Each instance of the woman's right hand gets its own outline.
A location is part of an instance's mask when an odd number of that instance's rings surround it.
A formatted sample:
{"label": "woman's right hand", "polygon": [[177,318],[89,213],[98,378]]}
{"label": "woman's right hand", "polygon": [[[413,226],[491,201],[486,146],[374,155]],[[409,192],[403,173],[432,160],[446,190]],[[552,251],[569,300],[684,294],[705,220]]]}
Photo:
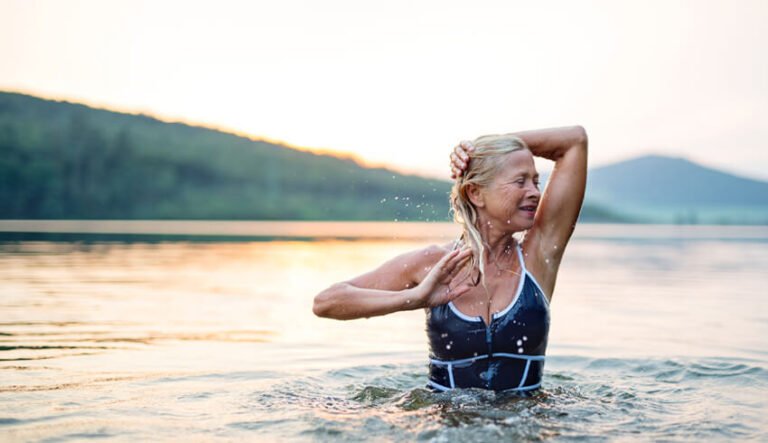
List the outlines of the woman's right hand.
{"label": "woman's right hand", "polygon": [[468,167],[470,154],[475,149],[471,141],[462,141],[455,147],[450,155],[451,177],[453,179],[457,179],[462,176]]}
{"label": "woman's right hand", "polygon": [[460,277],[459,273],[472,255],[472,250],[468,248],[463,250],[457,249],[453,250],[446,254],[435,264],[427,275],[415,289],[419,296],[420,306],[427,308],[445,304],[460,296],[469,290],[474,286],[468,276]]}

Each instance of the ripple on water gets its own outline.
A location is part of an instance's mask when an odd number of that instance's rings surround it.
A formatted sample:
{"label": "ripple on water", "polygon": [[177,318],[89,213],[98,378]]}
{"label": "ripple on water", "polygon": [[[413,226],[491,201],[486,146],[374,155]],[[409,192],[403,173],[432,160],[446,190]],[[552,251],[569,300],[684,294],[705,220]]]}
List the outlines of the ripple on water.
{"label": "ripple on water", "polygon": [[[698,383],[705,377],[736,380],[743,376],[757,377],[759,386],[766,386],[766,369],[754,362],[719,359],[685,360],[598,359],[567,357],[553,360],[542,389],[528,397],[476,389],[461,389],[444,393],[436,393],[424,388],[427,376],[423,364],[369,366],[345,368],[310,377],[301,377],[273,385],[268,389],[253,393],[246,409],[264,420],[230,425],[261,429],[278,438],[298,437],[358,441],[378,438],[435,441],[486,441],[490,439],[544,440],[556,437],[564,440],[621,438],[642,440],[653,439],[688,440],[693,434],[699,438],[742,438],[758,435],[752,418],[735,415],[725,390],[713,392],[710,386]],[[766,401],[753,399],[764,407]]]}

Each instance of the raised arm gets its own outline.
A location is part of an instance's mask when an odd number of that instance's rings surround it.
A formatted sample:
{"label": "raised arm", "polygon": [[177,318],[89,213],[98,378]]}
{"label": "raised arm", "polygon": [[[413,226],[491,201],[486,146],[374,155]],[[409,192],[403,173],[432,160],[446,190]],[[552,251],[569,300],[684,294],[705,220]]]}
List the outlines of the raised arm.
{"label": "raised arm", "polygon": [[314,300],[313,311],[316,316],[345,320],[384,315],[399,311],[412,310],[445,303],[459,296],[471,288],[468,284],[450,284],[471,255],[471,250],[454,250],[449,252],[442,248],[434,246],[401,255],[385,263],[376,269],[350,280],[335,284],[318,294]]}
{"label": "raised arm", "polygon": [[[566,246],[573,232],[583,202],[586,184],[587,170],[587,135],[583,127],[579,126],[526,131],[515,134],[526,142],[534,156],[538,156],[554,161],[554,166],[546,187],[541,197],[532,228],[527,233],[523,247],[535,248],[540,254],[536,254],[546,269],[541,271],[556,273]],[[542,275],[543,280],[547,280],[546,276]]]}

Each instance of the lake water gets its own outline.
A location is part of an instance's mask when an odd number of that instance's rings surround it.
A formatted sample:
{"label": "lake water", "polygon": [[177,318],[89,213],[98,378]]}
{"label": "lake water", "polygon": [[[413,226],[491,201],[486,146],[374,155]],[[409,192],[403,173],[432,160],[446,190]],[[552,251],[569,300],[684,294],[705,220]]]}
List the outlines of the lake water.
{"label": "lake water", "polygon": [[552,325],[542,390],[530,399],[478,390],[463,390],[438,394],[426,390],[427,350],[423,311],[402,312],[383,317],[343,322],[313,317],[311,310],[313,295],[334,282],[362,273],[394,255],[452,237],[456,228],[446,224],[306,224],[297,231],[276,225],[161,222],[161,226],[137,222],[106,228],[60,225],[36,226],[24,222],[1,225],[0,246],[0,441],[64,441],[96,438],[117,441],[208,441],[212,440],[365,441],[612,440],[631,441],[768,440],[768,227],[579,225],[562,265],[552,305]]}

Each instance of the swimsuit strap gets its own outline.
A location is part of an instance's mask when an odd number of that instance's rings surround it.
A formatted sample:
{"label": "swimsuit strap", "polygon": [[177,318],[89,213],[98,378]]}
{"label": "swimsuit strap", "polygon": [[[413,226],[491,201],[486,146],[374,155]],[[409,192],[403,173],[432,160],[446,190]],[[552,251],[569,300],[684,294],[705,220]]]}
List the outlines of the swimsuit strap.
{"label": "swimsuit strap", "polygon": [[523,273],[527,273],[527,271],[523,257],[522,250],[520,246],[519,242],[516,242],[516,247],[520,264],[521,266],[521,272]]}

